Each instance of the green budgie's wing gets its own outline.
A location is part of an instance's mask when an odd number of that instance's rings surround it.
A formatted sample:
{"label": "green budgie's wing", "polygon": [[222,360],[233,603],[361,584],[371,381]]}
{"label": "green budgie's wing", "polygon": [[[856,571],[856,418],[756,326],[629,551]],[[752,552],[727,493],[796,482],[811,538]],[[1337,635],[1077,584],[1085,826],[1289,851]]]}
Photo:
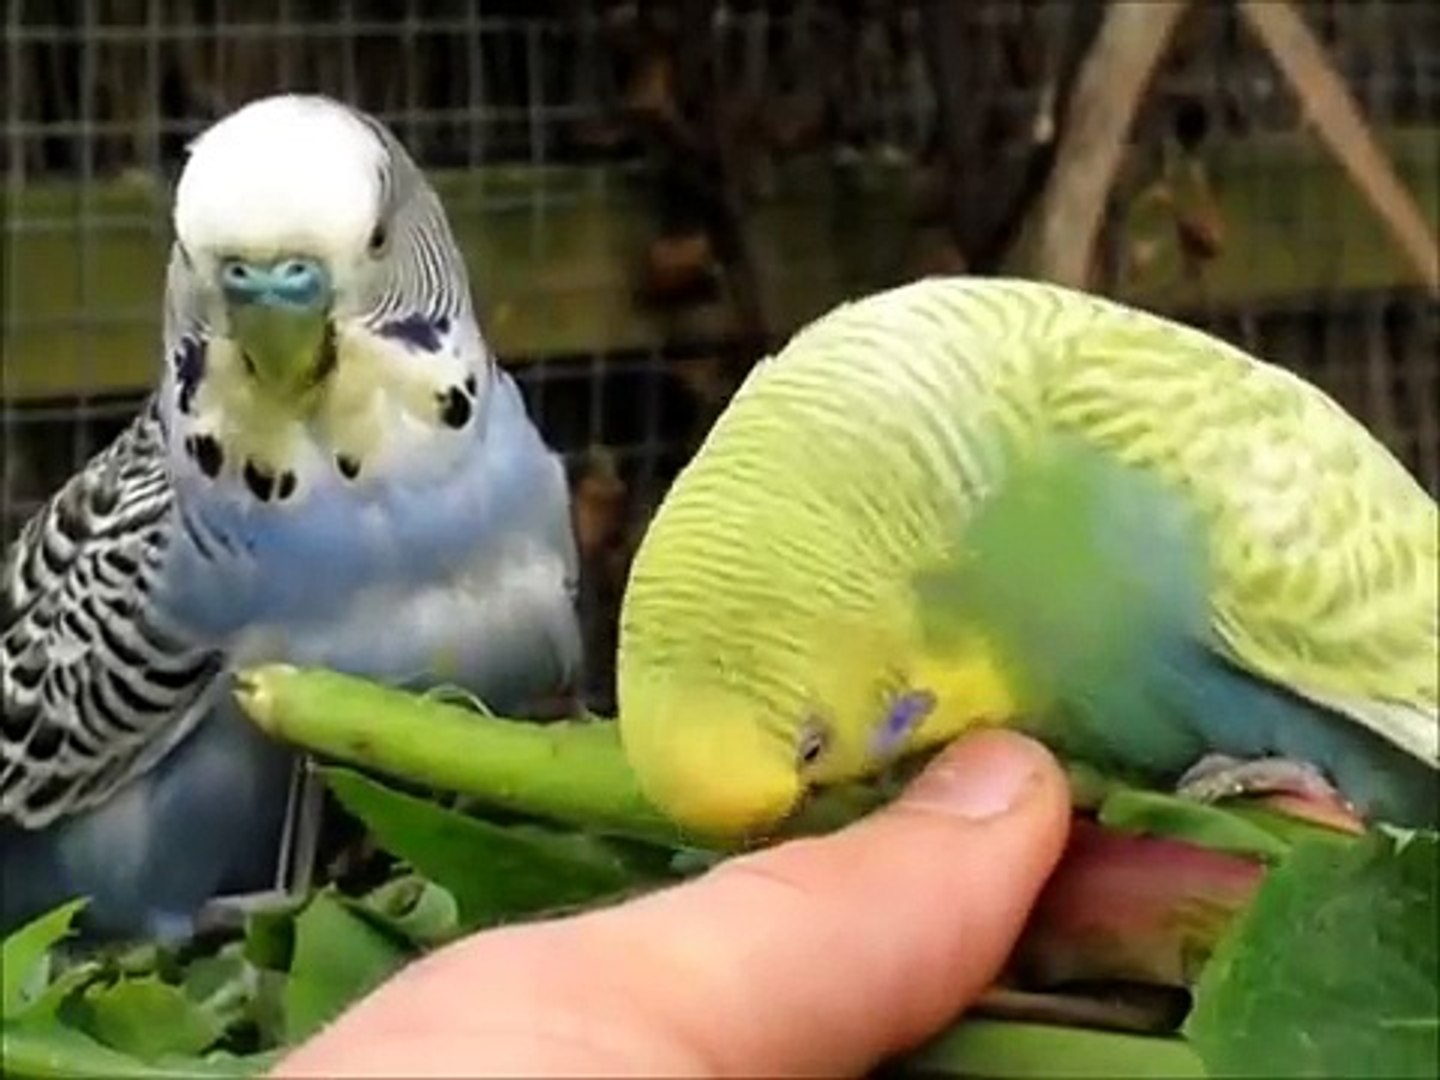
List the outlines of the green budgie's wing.
{"label": "green budgie's wing", "polygon": [[1440,647],[1437,572],[1440,519],[1435,502],[1362,426],[1316,388],[1282,369],[1263,364],[1205,334],[1149,315],[1099,302],[1095,318],[1073,343],[1072,360],[1053,384],[1046,411],[1059,428],[1159,476],[1197,509],[1209,535],[1212,647],[1236,665],[1349,717],[1431,766],[1440,765],[1440,715],[1437,711],[1437,651]]}

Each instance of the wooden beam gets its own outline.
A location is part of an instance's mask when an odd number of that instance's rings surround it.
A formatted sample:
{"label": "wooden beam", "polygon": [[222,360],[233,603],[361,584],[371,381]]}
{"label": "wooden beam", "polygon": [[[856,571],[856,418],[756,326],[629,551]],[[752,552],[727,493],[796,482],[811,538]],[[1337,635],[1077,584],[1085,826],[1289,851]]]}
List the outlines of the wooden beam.
{"label": "wooden beam", "polygon": [[1388,228],[1400,250],[1432,293],[1440,295],[1440,253],[1434,232],[1372,132],[1359,105],[1327,55],[1324,46],[1295,7],[1286,0],[1242,0],[1241,9],[1249,25],[1293,89],[1307,118],[1371,207]]}
{"label": "wooden beam", "polygon": [[1080,289],[1088,285],[1095,247],[1105,214],[1108,198],[1124,154],[1132,124],[1152,76],[1187,5],[1186,0],[1117,0],[1109,4],[1099,31],[1081,67],[1065,115],[1055,167],[1037,213],[1035,265],[1037,276]]}

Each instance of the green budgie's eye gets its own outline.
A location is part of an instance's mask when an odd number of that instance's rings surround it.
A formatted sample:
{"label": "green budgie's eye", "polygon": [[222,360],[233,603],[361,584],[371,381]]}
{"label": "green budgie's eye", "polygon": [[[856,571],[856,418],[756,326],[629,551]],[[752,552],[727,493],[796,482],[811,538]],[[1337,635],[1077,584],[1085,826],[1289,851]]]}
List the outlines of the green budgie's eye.
{"label": "green budgie's eye", "polygon": [[802,769],[814,766],[822,758],[830,743],[830,734],[827,726],[817,718],[812,717],[801,728],[796,750],[797,762]]}

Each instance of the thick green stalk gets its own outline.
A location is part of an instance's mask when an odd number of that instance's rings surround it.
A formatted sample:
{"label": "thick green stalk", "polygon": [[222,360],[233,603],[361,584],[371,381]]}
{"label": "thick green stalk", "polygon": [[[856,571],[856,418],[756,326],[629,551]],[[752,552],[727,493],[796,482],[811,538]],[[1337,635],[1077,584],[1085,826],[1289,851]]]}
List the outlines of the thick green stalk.
{"label": "thick green stalk", "polygon": [[[329,671],[270,664],[240,674],[236,697],[254,722],[272,736],[312,752],[443,791],[464,795],[497,807],[605,833],[681,847],[721,850],[744,846],[764,838],[702,838],[684,835],[645,799],[626,760],[615,722],[598,718],[542,724],[501,719],[461,706]],[[829,832],[870,811],[887,797],[886,784],[841,786],[815,795],[783,827],[778,837]]]}
{"label": "thick green stalk", "polygon": [[527,723],[491,717],[462,706],[434,700],[334,672],[270,665],[242,673],[236,695],[245,712],[268,734],[326,757],[334,758],[434,788],[475,798],[491,805],[574,825],[680,846],[683,842],[675,827],[644,798],[625,760],[615,724],[599,720]]}
{"label": "thick green stalk", "polygon": [[892,1075],[916,1074],[928,1077],[1009,1078],[1093,1077],[1108,1080],[1118,1077],[1141,1078],[1203,1078],[1206,1074],[1198,1055],[1184,1040],[1172,1037],[1154,1037],[1033,1023],[980,1019],[963,1020],[913,1054],[899,1061]]}

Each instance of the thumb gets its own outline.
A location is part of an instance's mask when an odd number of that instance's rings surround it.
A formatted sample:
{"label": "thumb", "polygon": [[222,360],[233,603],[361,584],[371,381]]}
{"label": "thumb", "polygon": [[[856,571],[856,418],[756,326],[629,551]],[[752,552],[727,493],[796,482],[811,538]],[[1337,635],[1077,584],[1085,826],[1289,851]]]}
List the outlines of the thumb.
{"label": "thumb", "polygon": [[424,1063],[428,1075],[697,1075],[862,1074],[882,1058],[914,1045],[948,1022],[988,986],[1003,964],[1064,844],[1071,810],[1063,772],[1039,744],[1013,733],[992,730],[963,740],[938,757],[896,803],[836,834],[798,841],[727,861],[697,880],[609,909],[559,921],[479,934],[416,965],[286,1062],[282,1073],[343,1072],[352,1061],[368,1071]]}
{"label": "thumb", "polygon": [[1065,775],[1043,746],[1015,733],[988,730],[949,747],[893,805],[835,835],[793,842],[722,864],[701,880],[611,912],[609,932],[644,945],[644,954],[663,956],[673,972],[655,1012],[713,1073],[755,1075],[794,1072],[858,1075],[884,1057],[914,1045],[944,1026],[991,984],[1015,943],[1034,901],[1062,851],[1071,816]]}

